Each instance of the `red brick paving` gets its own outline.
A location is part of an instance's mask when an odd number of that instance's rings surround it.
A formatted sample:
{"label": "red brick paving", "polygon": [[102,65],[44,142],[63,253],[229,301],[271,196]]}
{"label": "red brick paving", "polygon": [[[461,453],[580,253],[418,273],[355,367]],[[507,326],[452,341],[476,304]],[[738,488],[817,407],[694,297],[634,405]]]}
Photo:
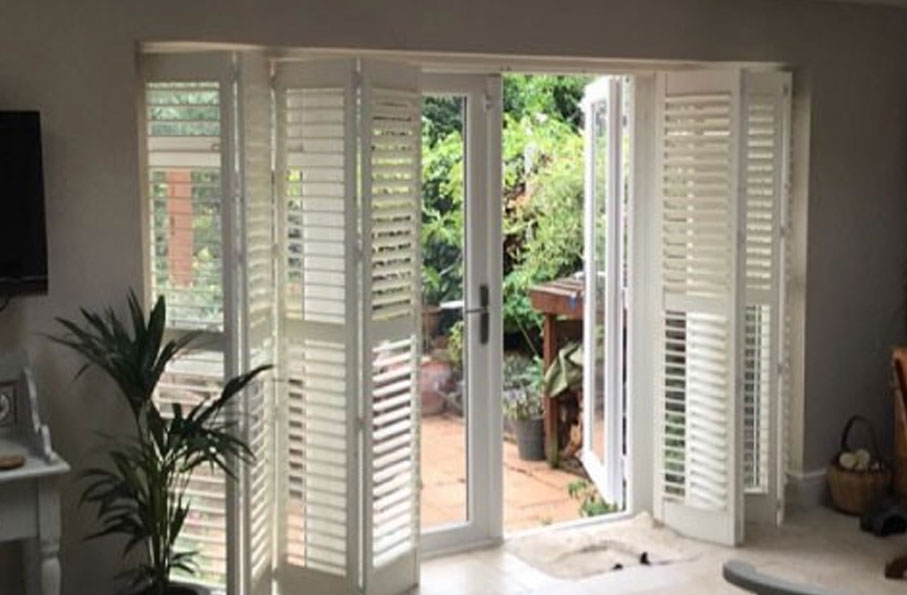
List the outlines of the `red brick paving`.
{"label": "red brick paving", "polygon": [[[422,422],[422,529],[466,520],[465,426],[461,418],[449,415],[425,417]],[[504,519],[505,531],[521,530],[579,518],[577,502],[568,498],[567,485],[579,477],[563,470],[549,468],[546,462],[523,461],[519,459],[515,443],[504,441]]]}

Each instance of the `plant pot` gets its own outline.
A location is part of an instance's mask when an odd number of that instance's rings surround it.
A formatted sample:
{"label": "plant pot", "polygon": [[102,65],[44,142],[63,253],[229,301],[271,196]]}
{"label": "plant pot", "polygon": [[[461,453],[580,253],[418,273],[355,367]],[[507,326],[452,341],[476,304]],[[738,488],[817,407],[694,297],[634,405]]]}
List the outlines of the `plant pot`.
{"label": "plant pot", "polygon": [[513,420],[513,424],[515,431],[519,457],[521,460],[534,461],[540,461],[545,460],[545,448],[544,441],[543,420],[539,418],[525,420],[519,419]]}
{"label": "plant pot", "polygon": [[422,416],[427,417],[444,413],[446,402],[444,396],[452,381],[452,371],[449,363],[428,358],[424,358],[420,367],[420,385],[421,407]]}
{"label": "plant pot", "polygon": [[439,330],[441,319],[442,311],[440,307],[436,305],[423,305],[422,314],[422,328],[423,340],[426,345],[430,346],[437,335]]}

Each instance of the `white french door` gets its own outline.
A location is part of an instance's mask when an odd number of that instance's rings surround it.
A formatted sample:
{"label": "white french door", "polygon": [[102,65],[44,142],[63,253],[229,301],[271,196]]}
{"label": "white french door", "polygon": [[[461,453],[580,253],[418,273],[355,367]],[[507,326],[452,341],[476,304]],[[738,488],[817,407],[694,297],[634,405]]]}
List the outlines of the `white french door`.
{"label": "white french door", "polygon": [[[464,262],[461,312],[464,330],[463,355],[464,390],[462,401],[465,478],[465,487],[451,486],[446,490],[465,489],[465,509],[459,518],[450,522],[423,527],[421,546],[425,554],[463,549],[498,540],[502,535],[502,433],[500,392],[501,382],[501,254],[499,249],[501,234],[501,80],[499,76],[430,74],[423,76],[423,92],[429,96],[457,98],[462,106],[464,185],[463,215],[464,235],[463,256]],[[423,459],[423,474],[431,473],[430,467],[440,462]]]}
{"label": "white french door", "polygon": [[583,327],[584,346],[583,429],[581,459],[584,467],[605,501],[623,509],[625,499],[624,463],[625,425],[624,407],[625,333],[625,284],[627,277],[624,252],[626,243],[624,142],[627,138],[623,97],[624,83],[620,76],[601,77],[586,87],[583,101],[585,150],[584,281],[584,304]]}

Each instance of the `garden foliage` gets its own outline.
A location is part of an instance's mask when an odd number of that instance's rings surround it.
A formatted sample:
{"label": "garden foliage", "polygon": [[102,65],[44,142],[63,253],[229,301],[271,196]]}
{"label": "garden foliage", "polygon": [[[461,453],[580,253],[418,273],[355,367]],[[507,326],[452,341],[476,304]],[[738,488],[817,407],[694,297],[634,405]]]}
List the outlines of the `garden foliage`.
{"label": "garden foliage", "polygon": [[[579,102],[589,78],[581,76],[509,75],[504,78],[503,153],[504,243],[504,330],[510,345],[527,354],[537,353],[542,318],[531,308],[527,291],[532,285],[576,273],[582,269],[583,159],[582,118]],[[462,117],[465,113],[459,98],[426,98],[423,120],[423,302],[429,305],[462,298],[463,254],[463,208],[464,186]]]}

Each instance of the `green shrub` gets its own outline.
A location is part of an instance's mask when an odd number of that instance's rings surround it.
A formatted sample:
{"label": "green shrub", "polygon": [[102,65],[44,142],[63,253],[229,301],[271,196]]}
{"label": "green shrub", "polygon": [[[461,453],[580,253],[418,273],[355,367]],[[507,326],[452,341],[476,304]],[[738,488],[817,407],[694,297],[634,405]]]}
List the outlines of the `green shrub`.
{"label": "green shrub", "polygon": [[[505,334],[522,336],[522,352],[537,352],[542,318],[531,306],[527,290],[534,285],[575,273],[581,269],[583,246],[583,170],[584,160],[579,101],[590,76],[509,75],[504,78],[503,144],[504,252],[503,321]],[[464,142],[462,130],[463,106],[460,99],[447,97],[426,97],[423,109],[423,208],[422,212],[423,304],[437,304],[447,300],[462,299],[464,231]]]}
{"label": "green shrub", "polygon": [[618,509],[603,499],[594,485],[586,480],[577,480],[568,484],[567,488],[570,498],[580,502],[579,512],[581,516],[586,517],[598,516],[614,512]]}

